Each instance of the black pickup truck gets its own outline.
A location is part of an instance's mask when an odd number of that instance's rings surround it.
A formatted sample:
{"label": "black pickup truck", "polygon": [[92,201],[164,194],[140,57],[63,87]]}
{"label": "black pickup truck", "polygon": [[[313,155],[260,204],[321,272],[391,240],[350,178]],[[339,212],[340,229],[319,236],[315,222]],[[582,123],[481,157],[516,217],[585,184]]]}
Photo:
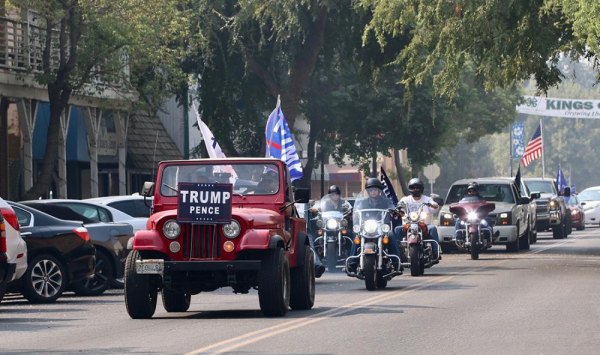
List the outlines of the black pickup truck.
{"label": "black pickup truck", "polygon": [[540,198],[536,200],[536,208],[537,214],[536,229],[539,231],[545,231],[551,229],[553,233],[553,238],[557,239],[566,238],[571,231],[571,217],[564,198],[558,194],[558,190],[554,179],[544,178],[522,178],[529,191],[540,193]]}

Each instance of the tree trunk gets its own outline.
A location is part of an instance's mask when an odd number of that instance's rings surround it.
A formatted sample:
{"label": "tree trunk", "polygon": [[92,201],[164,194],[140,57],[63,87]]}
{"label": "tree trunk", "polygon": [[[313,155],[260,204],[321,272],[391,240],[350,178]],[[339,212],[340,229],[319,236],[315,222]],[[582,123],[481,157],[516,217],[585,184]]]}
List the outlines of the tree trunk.
{"label": "tree trunk", "polygon": [[400,187],[402,192],[405,196],[409,194],[409,193],[404,176],[404,172],[400,162],[400,155],[398,150],[394,148],[394,163],[396,170]]}
{"label": "tree trunk", "polygon": [[53,34],[55,28],[53,23],[47,20],[42,63],[44,74],[54,79],[48,83],[48,93],[50,109],[50,114],[46,148],[39,175],[34,179],[34,183],[30,190],[24,193],[24,199],[35,199],[48,192],[55,170],[57,161],[61,127],[60,118],[70,98],[73,89],[70,82],[71,75],[76,70],[78,45],[81,35],[83,18],[78,4],[75,0],[73,4],[64,4],[66,16],[61,19],[58,40],[59,51],[58,66],[54,75],[55,63],[52,58]]}

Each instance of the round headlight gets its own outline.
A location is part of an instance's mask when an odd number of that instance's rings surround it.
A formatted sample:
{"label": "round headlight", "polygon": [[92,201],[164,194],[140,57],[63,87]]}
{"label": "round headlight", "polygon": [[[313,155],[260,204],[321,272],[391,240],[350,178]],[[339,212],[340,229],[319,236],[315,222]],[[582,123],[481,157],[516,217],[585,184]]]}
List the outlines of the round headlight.
{"label": "round headlight", "polygon": [[334,230],[339,228],[338,223],[338,221],[332,218],[333,219],[328,219],[326,223],[326,228],[330,230]]}
{"label": "round headlight", "polygon": [[554,207],[556,204],[557,203],[553,200],[549,202],[549,206],[552,207]]}
{"label": "round headlight", "polygon": [[178,224],[176,220],[168,220],[163,226],[163,234],[169,239],[175,239],[179,236],[181,229],[180,225]]}
{"label": "round headlight", "polygon": [[381,227],[381,231],[384,233],[386,233],[390,232],[391,228],[388,224],[383,224]]}
{"label": "round headlight", "polygon": [[341,225],[343,228],[347,227],[348,223],[349,222],[345,219],[342,219],[341,221]]}
{"label": "round headlight", "polygon": [[422,213],[421,211],[420,218],[423,220],[427,219],[428,213],[423,211]]}
{"label": "round headlight", "polygon": [[409,213],[409,219],[414,222],[414,221],[418,221],[419,217],[419,214],[416,212],[414,211]]}
{"label": "round headlight", "polygon": [[472,221],[473,221],[477,220],[478,216],[477,217],[477,213],[473,212],[469,212],[467,215],[467,220]]}
{"label": "round headlight", "polygon": [[357,234],[360,233],[360,226],[358,225],[354,225],[353,228],[353,232]]}
{"label": "round headlight", "polygon": [[367,220],[364,224],[364,231],[368,234],[372,234],[377,232],[378,224],[379,223],[375,220]]}
{"label": "round headlight", "polygon": [[318,228],[322,228],[323,226],[323,220],[319,219],[316,222],[316,224]]}
{"label": "round headlight", "polygon": [[226,237],[231,239],[235,238],[239,235],[241,231],[241,227],[239,223],[235,220],[232,220],[231,223],[223,225],[222,230],[223,228],[223,232]]}

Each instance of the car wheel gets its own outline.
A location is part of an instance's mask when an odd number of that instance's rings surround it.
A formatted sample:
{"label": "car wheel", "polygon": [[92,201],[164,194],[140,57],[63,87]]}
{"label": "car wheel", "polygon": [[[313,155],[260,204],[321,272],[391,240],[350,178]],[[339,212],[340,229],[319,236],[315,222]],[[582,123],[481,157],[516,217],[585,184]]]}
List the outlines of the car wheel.
{"label": "car wheel", "polygon": [[114,278],[114,271],[111,259],[102,251],[97,251],[95,259],[96,259],[94,274],[92,278],[75,282],[71,286],[74,292],[79,295],[86,296],[97,296],[103,294],[111,285],[111,283]]}
{"label": "car wheel", "polygon": [[315,296],[314,254],[308,245],[305,245],[304,258],[303,264],[295,268],[290,270],[291,284],[290,307],[294,310],[307,310],[312,308],[314,304]]}
{"label": "car wheel", "polygon": [[66,270],[62,262],[52,255],[46,254],[35,256],[28,264],[28,268],[22,278],[22,292],[24,297],[32,303],[52,303],[61,296],[65,289],[67,282],[67,277]]}
{"label": "car wheel", "polygon": [[258,284],[259,302],[261,310],[266,316],[271,317],[284,316],[287,312],[289,307],[291,288],[289,263],[282,248],[268,250],[262,261],[260,270],[258,276]]}
{"label": "car wheel", "polygon": [[171,288],[163,288],[162,292],[162,299],[164,308],[168,312],[185,312],[189,309],[191,301],[191,295],[182,291],[170,289]]}
{"label": "car wheel", "polygon": [[135,265],[135,261],[142,259],[138,251],[134,250],[129,253],[127,258],[125,267],[124,290],[126,308],[128,313],[132,319],[147,319],[152,317],[155,312],[157,300],[157,288],[151,284],[150,275],[144,274],[137,274]]}

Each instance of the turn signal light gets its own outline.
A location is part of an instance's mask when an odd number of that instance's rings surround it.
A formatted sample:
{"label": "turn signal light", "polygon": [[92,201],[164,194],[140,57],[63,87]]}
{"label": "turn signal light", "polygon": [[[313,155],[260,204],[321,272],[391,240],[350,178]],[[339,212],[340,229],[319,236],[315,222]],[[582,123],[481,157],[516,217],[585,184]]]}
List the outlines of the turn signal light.
{"label": "turn signal light", "polygon": [[235,246],[233,242],[231,241],[225,241],[223,245],[223,250],[226,252],[232,252],[235,248]]}
{"label": "turn signal light", "polygon": [[389,244],[389,238],[386,234],[383,238],[383,244],[387,244],[385,245]]}
{"label": "turn signal light", "polygon": [[342,229],[341,232],[344,236],[345,235],[347,234],[347,230],[346,229]]}
{"label": "turn signal light", "polygon": [[321,229],[318,230],[318,235],[321,236],[323,235],[323,230]]}
{"label": "turn signal light", "polygon": [[357,245],[360,245],[361,241],[360,237],[356,236],[354,239],[354,243]]}

